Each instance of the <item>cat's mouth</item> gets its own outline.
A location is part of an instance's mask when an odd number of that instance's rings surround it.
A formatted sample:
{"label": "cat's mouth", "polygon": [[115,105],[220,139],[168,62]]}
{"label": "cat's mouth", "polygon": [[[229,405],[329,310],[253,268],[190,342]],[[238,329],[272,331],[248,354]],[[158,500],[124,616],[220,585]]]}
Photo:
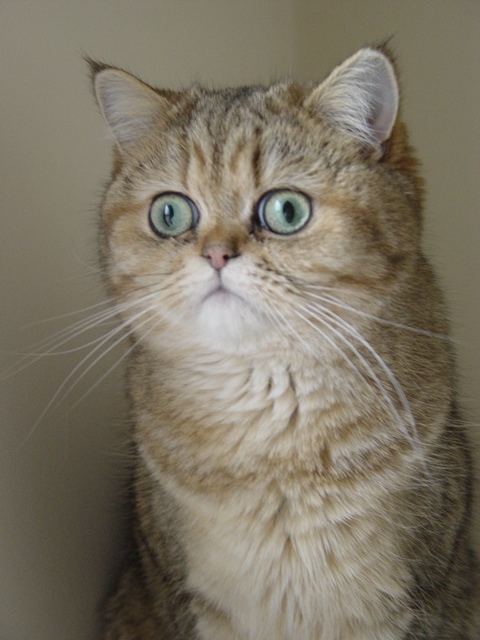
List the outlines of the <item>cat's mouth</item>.
{"label": "cat's mouth", "polygon": [[238,340],[243,340],[248,337],[252,338],[252,331],[264,325],[260,321],[259,315],[249,299],[243,296],[241,289],[238,294],[235,285],[225,284],[219,280],[202,293],[200,305],[194,310],[197,330],[195,336],[206,336],[209,345],[215,348],[232,348],[238,348]]}
{"label": "cat's mouth", "polygon": [[215,300],[219,302],[226,302],[232,300],[232,299],[243,300],[241,297],[223,284],[219,283],[216,287],[211,290],[205,297],[204,302],[208,300]]}

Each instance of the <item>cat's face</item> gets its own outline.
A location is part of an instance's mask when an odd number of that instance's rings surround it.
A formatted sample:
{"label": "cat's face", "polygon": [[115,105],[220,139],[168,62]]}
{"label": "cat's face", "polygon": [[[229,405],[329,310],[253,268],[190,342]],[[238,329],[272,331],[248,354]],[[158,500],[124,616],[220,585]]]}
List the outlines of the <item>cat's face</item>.
{"label": "cat's face", "polygon": [[[122,72],[108,69],[98,72],[97,95],[119,144],[117,168],[105,201],[102,223],[103,250],[109,286],[138,338],[162,348],[178,343],[204,344],[221,349],[258,348],[262,343],[296,339],[300,344],[311,345],[312,322],[318,325],[315,296],[323,291],[360,293],[367,310],[373,310],[418,246],[418,219],[412,213],[413,186],[406,171],[395,171],[387,161],[382,144],[390,138],[396,115],[396,103],[393,107],[395,87],[386,59],[376,52],[384,73],[382,92],[391,81],[390,94],[384,100],[388,113],[364,114],[367,125],[374,128],[371,140],[365,140],[365,130],[355,134],[351,120],[337,126],[334,118],[324,117],[332,107],[328,82],[309,90],[285,82],[271,87],[208,92],[197,88],[178,94],[158,94]],[[333,73],[333,88],[338,91],[338,81]]]}

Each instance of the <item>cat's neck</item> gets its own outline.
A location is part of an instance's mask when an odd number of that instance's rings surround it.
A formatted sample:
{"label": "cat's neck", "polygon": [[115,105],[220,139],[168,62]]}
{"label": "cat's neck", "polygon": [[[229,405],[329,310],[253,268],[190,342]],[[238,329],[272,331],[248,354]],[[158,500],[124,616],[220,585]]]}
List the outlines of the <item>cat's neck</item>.
{"label": "cat's neck", "polygon": [[[213,354],[179,354],[174,362],[163,363],[146,356],[138,361],[131,378],[137,426],[143,458],[155,461],[156,472],[175,477],[175,481],[194,488],[200,485],[214,491],[233,482],[237,485],[270,481],[287,473],[304,478],[305,474],[350,475],[357,465],[363,465],[363,455],[367,449],[376,450],[373,462],[392,450],[399,438],[398,430],[385,424],[381,444],[372,429],[372,408],[366,415],[364,398],[354,391],[359,381],[345,362],[341,370],[321,366],[316,359],[297,358],[291,349],[289,354],[278,352],[267,357],[247,358],[241,354],[229,354],[221,358]],[[342,377],[341,384],[331,376]]]}

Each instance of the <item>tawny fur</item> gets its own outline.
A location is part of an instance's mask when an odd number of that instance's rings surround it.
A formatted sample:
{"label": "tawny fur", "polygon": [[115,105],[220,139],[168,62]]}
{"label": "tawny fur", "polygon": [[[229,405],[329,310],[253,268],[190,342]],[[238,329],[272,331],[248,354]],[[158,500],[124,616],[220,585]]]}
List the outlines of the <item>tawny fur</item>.
{"label": "tawny fur", "polygon": [[[398,92],[393,64],[383,52],[365,48],[341,65],[322,85],[306,87],[286,81],[269,86],[210,91],[197,86],[182,92],[154,90],[120,70],[93,64],[97,98],[116,140],[116,161],[101,217],[101,250],[108,290],[129,327],[134,345],[129,370],[135,462],[133,486],[132,551],[107,610],[106,640],[475,640],[473,615],[478,599],[477,567],[470,546],[471,471],[469,449],[456,406],[454,360],[442,298],[421,247],[422,187],[416,160],[397,112]],[[291,236],[274,233],[259,222],[258,204],[264,194],[277,189],[297,190],[312,199],[312,219]],[[147,221],[152,200],[162,192],[184,194],[197,205],[198,223],[177,238],[159,238]],[[212,247],[221,249],[222,268],[213,268]]]}

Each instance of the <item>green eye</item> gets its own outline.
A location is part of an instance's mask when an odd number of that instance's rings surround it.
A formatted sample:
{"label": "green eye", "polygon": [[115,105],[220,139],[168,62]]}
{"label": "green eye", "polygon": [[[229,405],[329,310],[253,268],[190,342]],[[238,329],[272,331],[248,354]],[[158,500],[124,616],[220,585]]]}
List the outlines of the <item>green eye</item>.
{"label": "green eye", "polygon": [[187,197],[183,195],[175,193],[164,193],[156,197],[151,204],[149,215],[149,222],[154,232],[163,237],[176,237],[195,227],[198,221],[198,213],[195,204]]}
{"label": "green eye", "polygon": [[260,201],[258,207],[258,214],[260,222],[262,226],[277,234],[286,235],[295,233],[304,227],[310,218],[312,209],[311,202],[309,198],[301,192],[287,190],[271,191],[264,195]]}

